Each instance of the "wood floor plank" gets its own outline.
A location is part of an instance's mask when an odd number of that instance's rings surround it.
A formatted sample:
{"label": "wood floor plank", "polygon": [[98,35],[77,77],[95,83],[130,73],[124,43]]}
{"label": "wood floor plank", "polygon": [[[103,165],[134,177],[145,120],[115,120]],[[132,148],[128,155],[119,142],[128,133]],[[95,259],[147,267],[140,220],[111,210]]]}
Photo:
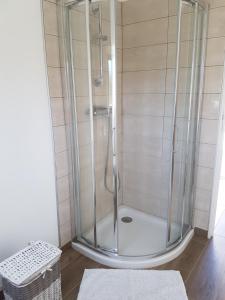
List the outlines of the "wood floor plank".
{"label": "wood floor plank", "polygon": [[177,270],[181,272],[182,277],[184,281],[187,280],[188,277],[194,266],[197,262],[205,246],[206,245],[198,241],[198,239],[192,239],[190,243],[183,253],[171,262],[167,263],[156,268],[156,269],[163,270]]}
{"label": "wood floor plank", "polygon": [[225,300],[224,288],[225,276],[225,238],[215,236],[209,243],[205,249],[197,264],[192,271],[187,281],[186,285],[188,296],[190,300]]}
{"label": "wood floor plank", "polygon": [[81,258],[81,254],[76,251],[72,248],[70,248],[68,249],[62,253],[61,260],[61,270],[62,270],[67,267],[73,262],[76,261],[80,256]]}
{"label": "wood floor plank", "polygon": [[79,287],[75,287],[77,288],[72,289],[68,294],[63,297],[63,300],[76,300],[78,296],[79,291]]}
{"label": "wood floor plank", "polygon": [[3,292],[1,290],[0,292],[0,300],[3,300],[4,298]]}
{"label": "wood floor plank", "polygon": [[93,261],[83,256],[80,256],[64,269],[62,271],[62,292],[65,297],[72,289],[73,289],[79,286],[82,279],[83,273],[86,268],[90,269],[93,268],[98,268],[102,267],[100,264]]}

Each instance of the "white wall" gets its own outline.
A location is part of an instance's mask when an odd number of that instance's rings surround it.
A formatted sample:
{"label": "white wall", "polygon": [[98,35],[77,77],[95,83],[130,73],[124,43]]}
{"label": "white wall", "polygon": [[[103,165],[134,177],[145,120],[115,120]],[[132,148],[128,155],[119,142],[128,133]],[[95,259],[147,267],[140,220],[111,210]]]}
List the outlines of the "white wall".
{"label": "white wall", "polygon": [[26,245],[31,240],[43,239],[58,246],[58,232],[53,151],[49,101],[43,41],[41,4],[40,0],[8,0],[0,2],[0,39],[1,43],[0,50],[0,261]]}

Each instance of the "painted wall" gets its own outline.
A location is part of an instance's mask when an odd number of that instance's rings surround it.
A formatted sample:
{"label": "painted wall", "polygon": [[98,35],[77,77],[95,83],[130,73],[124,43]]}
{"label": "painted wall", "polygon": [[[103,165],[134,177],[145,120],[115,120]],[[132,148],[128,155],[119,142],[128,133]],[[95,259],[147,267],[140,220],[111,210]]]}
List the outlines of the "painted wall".
{"label": "painted wall", "polygon": [[0,130],[1,141],[0,154],[0,261],[27,245],[30,240],[43,239],[58,246],[58,234],[56,200],[53,152],[50,109],[44,52],[42,21],[41,0],[23,0],[17,1],[9,0],[0,2],[0,34],[1,38],[0,57]]}

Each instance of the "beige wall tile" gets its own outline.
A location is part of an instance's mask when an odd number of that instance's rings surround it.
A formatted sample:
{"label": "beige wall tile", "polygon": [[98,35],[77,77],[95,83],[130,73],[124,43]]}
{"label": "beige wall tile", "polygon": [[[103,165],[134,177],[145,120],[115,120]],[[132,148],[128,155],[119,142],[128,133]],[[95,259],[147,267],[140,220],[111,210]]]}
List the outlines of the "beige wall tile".
{"label": "beige wall tile", "polygon": [[210,168],[214,168],[215,163],[216,151],[216,145],[204,144],[200,144],[199,149],[199,154],[198,165],[204,167]]}
{"label": "beige wall tile", "polygon": [[207,190],[197,188],[195,198],[196,198],[195,205],[195,209],[203,211],[209,212],[210,208],[211,200],[211,192]]}
{"label": "beige wall tile", "polygon": [[172,94],[174,93],[175,81],[175,69],[167,69],[166,72],[166,93],[168,94]]}
{"label": "beige wall tile", "polygon": [[225,37],[222,37],[218,38],[212,38],[207,40],[207,49],[206,62],[206,66],[210,66],[219,65],[223,66],[224,62],[225,54]]}
{"label": "beige wall tile", "polygon": [[69,242],[71,241],[71,223],[69,222],[67,223],[66,223],[61,226],[60,227],[60,232],[61,246],[63,246]]}
{"label": "beige wall tile", "polygon": [[89,99],[88,97],[78,97],[76,98],[76,102],[77,120],[79,122],[90,122],[89,109],[90,106]]}
{"label": "beige wall tile", "polygon": [[[178,87],[178,93],[185,94],[189,93],[190,89],[190,82],[189,77],[190,79],[191,68],[180,68],[179,72]],[[166,82],[166,93],[174,93],[175,89],[175,69],[167,69]]]}
{"label": "beige wall tile", "polygon": [[57,35],[58,35],[57,19],[57,15],[56,4],[46,1],[43,2],[44,20],[44,29],[46,34]]}
{"label": "beige wall tile", "polygon": [[164,94],[130,94],[132,95],[125,94],[123,97],[123,114],[142,115],[163,116],[164,114]]}
{"label": "beige wall tile", "polygon": [[88,121],[86,122],[82,122],[78,123],[78,136],[79,146],[83,146],[89,144],[91,141],[91,137],[90,133],[91,135],[90,122]]}
{"label": "beige wall tile", "polygon": [[65,122],[64,117],[64,113],[63,98],[51,98],[51,106],[52,120],[52,124],[53,126],[57,126],[64,125]]}
{"label": "beige wall tile", "polygon": [[201,122],[201,123],[200,142],[203,143],[211,144],[215,144],[217,143],[218,125],[218,120],[214,120],[202,119]]}
{"label": "beige wall tile", "polygon": [[[91,150],[91,144],[86,144],[88,145],[80,146],[79,148],[80,168],[80,176],[82,177],[82,171],[86,176],[88,179],[88,175],[87,172],[90,172],[90,177],[91,175],[91,165],[92,161]],[[82,178],[82,181],[85,179],[85,178]]]}
{"label": "beige wall tile", "polygon": [[[187,120],[184,118],[177,117],[176,120],[176,141],[180,141],[184,139],[184,135],[186,132],[186,124]],[[172,117],[164,117],[164,125],[163,138],[171,141],[174,128],[173,125],[173,121]]]}
{"label": "beige wall tile", "polygon": [[167,19],[163,18],[165,19],[160,19],[133,24],[131,25],[124,26],[123,31],[123,44],[124,48],[140,47],[141,46],[148,45],[152,45],[162,43],[166,43],[167,41]]}
{"label": "beige wall tile", "polygon": [[48,67],[48,79],[49,87],[50,97],[57,97],[62,98],[63,94],[62,93],[62,87],[61,76],[61,72],[60,68],[56,68]]}
{"label": "beige wall tile", "polygon": [[90,230],[93,225],[94,216],[92,202],[93,204],[93,198],[92,194],[91,185],[89,185],[86,189],[82,189],[80,192],[80,200],[81,198],[80,204],[80,208],[81,226],[81,231],[84,232]]}
{"label": "beige wall tile", "polygon": [[[188,67],[191,65],[192,43],[191,41],[182,41],[180,47],[180,67]],[[175,43],[169,43],[168,46],[167,66],[169,68],[175,68],[176,66],[176,52],[177,44]]]}
{"label": "beige wall tile", "polygon": [[[182,15],[181,24],[181,41],[193,40],[193,32],[192,28],[193,20],[193,14],[188,13],[186,13]],[[168,42],[172,42],[176,43],[177,35],[177,26],[178,26],[177,22],[177,18],[176,16],[173,16],[169,17],[168,38]]]}
{"label": "beige wall tile", "polygon": [[86,42],[82,41],[74,40],[72,42],[73,46],[74,54],[73,60],[74,58],[74,67],[77,69],[87,69],[87,47]]}
{"label": "beige wall tile", "polygon": [[220,7],[225,6],[225,0],[210,0],[210,8]]}
{"label": "beige wall tile", "polygon": [[65,201],[70,198],[69,185],[69,180],[68,176],[63,176],[65,177],[62,177],[58,179],[57,180],[57,191],[58,201],[61,202]]}
{"label": "beige wall tile", "polygon": [[51,67],[60,67],[59,52],[59,41],[58,37],[51,35],[45,35],[46,47],[47,65]]}
{"label": "beige wall tile", "polygon": [[162,1],[154,0],[142,0],[141,3],[137,1],[133,0],[129,0],[129,1],[123,3],[122,15],[123,19],[123,24],[129,24],[146,20],[161,18],[168,16],[168,0],[160,0]]}
{"label": "beige wall tile", "polygon": [[65,126],[58,126],[53,128],[54,140],[54,148],[56,153],[58,153],[66,150],[67,146],[66,139],[66,133]]}
{"label": "beige wall tile", "polygon": [[197,188],[204,189],[210,191],[212,190],[213,180],[213,176],[214,174],[213,169],[209,168],[207,168],[199,166],[197,169],[197,177],[196,184]]}
{"label": "beige wall tile", "polygon": [[68,198],[67,200],[60,202],[59,203],[58,210],[59,208],[59,222],[61,227],[63,227],[64,224],[70,224],[71,220],[70,211],[70,201]]}
{"label": "beige wall tile", "polygon": [[88,74],[87,70],[76,70],[75,73],[75,77],[76,95],[79,97],[87,97],[89,96],[88,81]]}
{"label": "beige wall tile", "polygon": [[[137,136],[148,139],[148,138],[155,139],[162,138],[163,128],[163,119],[162,117],[142,116],[132,116],[126,115],[128,116],[124,116],[124,134],[133,138],[133,143],[135,143]],[[149,128],[154,128],[154,130],[149,130]]]}
{"label": "beige wall tile", "polygon": [[161,69],[166,67],[167,49],[167,44],[163,44],[165,45],[158,45],[142,47],[128,49],[124,49],[123,54],[123,71],[133,71],[142,70]]}
{"label": "beige wall tile", "polygon": [[[110,6],[108,1],[102,1],[101,4],[102,14],[102,18],[105,20],[110,21]],[[121,26],[121,9],[122,3],[121,3],[117,1],[116,2],[116,24],[120,24]]]}
{"label": "beige wall tile", "polygon": [[177,5],[178,1],[176,0],[169,0],[169,14],[170,16],[177,15]]}
{"label": "beige wall tile", "polygon": [[220,104],[221,98],[221,94],[204,94],[203,97],[202,113],[201,114],[202,118],[211,119],[218,119],[219,117]]}
{"label": "beige wall tile", "polygon": [[153,157],[148,156],[148,157],[142,155],[138,157],[134,152],[133,156],[127,153],[124,156],[125,161],[124,164],[124,194],[128,190],[136,191],[139,192],[139,197],[135,199],[142,202],[142,209],[144,209],[147,205],[146,201],[147,195],[149,199],[154,198],[158,199],[162,202],[166,201],[168,194],[168,177],[169,163],[167,166],[162,164],[161,161]]}
{"label": "beige wall tile", "polygon": [[71,32],[72,38],[81,41],[86,41],[86,29],[85,18],[85,14],[76,10],[71,10],[71,19],[70,17],[71,23]]}
{"label": "beige wall tile", "polygon": [[[163,146],[161,137],[155,138],[150,137],[152,136],[133,135],[133,134],[127,135],[129,134],[124,134],[123,137],[123,149],[124,153],[128,152],[132,152],[144,154],[148,154],[157,157],[161,157],[163,152]],[[124,122],[126,122],[125,115],[124,117]]]}
{"label": "beige wall tile", "polygon": [[[120,26],[116,26],[116,47],[120,49],[122,49],[122,42],[123,44],[122,37],[122,27]],[[110,37],[110,34],[109,35]]]}
{"label": "beige wall tile", "polygon": [[127,187],[123,197],[123,204],[124,204],[135,209],[137,209],[149,214],[164,218],[166,218],[167,210],[167,201],[163,199],[153,197],[153,196],[148,193],[144,193],[143,191],[136,190],[129,187],[130,188]]}
{"label": "beige wall tile", "polygon": [[56,174],[57,178],[59,178],[68,175],[68,160],[67,155],[68,155],[67,151],[63,151],[65,152],[62,152],[55,154],[56,166]]}
{"label": "beige wall tile", "polygon": [[220,93],[222,89],[223,71],[223,67],[221,66],[214,66],[210,67],[206,67],[205,70],[205,78],[204,93]]}
{"label": "beige wall tile", "polygon": [[[166,94],[165,97],[165,116],[173,117],[174,104],[175,96],[172,92],[171,94]],[[187,99],[188,95],[184,94],[178,94],[177,101],[177,113],[176,111],[177,117],[184,117],[185,115],[185,106]]]}
{"label": "beige wall tile", "polygon": [[225,17],[224,19],[225,11],[225,7],[221,7],[219,8],[211,9],[209,13],[209,18],[208,33],[208,37],[212,38],[213,37],[218,37],[225,36]]}
{"label": "beige wall tile", "polygon": [[151,70],[153,71],[146,71],[128,72],[124,72],[123,75],[123,93],[164,93],[165,91],[165,71],[155,70]]}
{"label": "beige wall tile", "polygon": [[208,230],[209,217],[208,212],[199,210],[200,209],[195,209],[194,214],[194,227],[196,227],[206,230]]}

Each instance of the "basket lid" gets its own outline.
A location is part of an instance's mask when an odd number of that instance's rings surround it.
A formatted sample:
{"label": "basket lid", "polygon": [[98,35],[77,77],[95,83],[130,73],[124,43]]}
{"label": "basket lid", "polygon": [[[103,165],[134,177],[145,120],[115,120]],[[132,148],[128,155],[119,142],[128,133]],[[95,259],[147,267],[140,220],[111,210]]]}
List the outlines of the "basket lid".
{"label": "basket lid", "polygon": [[44,270],[46,266],[50,266],[52,262],[57,260],[60,256],[62,251],[56,247],[46,242],[41,241],[38,241],[30,243],[32,244],[0,263],[0,273],[2,277],[7,279],[13,283],[17,285],[21,285],[27,282],[36,274],[36,275]]}

